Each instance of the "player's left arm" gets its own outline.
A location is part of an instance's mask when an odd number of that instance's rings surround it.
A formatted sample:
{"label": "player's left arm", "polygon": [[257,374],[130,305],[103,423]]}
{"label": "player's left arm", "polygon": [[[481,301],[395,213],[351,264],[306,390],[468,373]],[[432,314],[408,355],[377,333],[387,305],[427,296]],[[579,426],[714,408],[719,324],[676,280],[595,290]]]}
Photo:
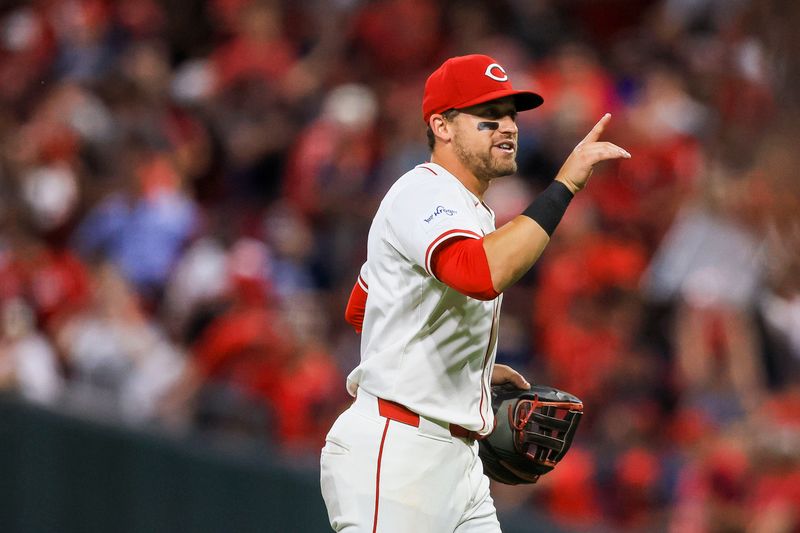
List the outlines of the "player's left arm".
{"label": "player's left arm", "polygon": [[518,372],[507,365],[499,364],[494,364],[491,380],[491,385],[497,385],[505,383],[511,383],[519,389],[529,389],[531,386],[529,382]]}
{"label": "player's left arm", "polygon": [[611,143],[598,141],[610,119],[611,115],[607,113],[576,147],[563,164],[554,181],[524,213],[484,237],[483,244],[491,274],[492,286],[497,293],[501,293],[520,278],[537,260],[546,246],[570,199],[586,185],[595,164],[606,160],[631,158],[630,154],[622,148]]}

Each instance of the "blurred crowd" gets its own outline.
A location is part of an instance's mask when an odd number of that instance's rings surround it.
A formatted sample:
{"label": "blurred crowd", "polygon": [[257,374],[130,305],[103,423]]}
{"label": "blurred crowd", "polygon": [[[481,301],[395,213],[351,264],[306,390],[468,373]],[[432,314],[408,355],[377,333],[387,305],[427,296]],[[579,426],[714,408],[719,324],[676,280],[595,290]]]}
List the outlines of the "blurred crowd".
{"label": "blurred crowd", "polygon": [[500,225],[519,213],[552,178],[567,154],[606,110],[613,114],[608,138],[634,154],[631,160],[598,167],[587,189],[576,198],[538,265],[505,296],[498,357],[536,381],[568,390],[583,399],[587,412],[571,452],[556,470],[531,487],[495,487],[499,510],[535,508],[575,531],[800,532],[800,185],[793,172],[800,162],[789,42],[785,40],[794,6],[783,16],[769,0],[302,0],[186,0],[33,0],[2,3],[0,24],[0,387],[41,404],[138,427],[214,439],[259,442],[292,456],[315,457],[333,418],[348,404],[343,379],[359,360],[359,337],[343,321],[344,306],[365,256],[368,225],[383,194],[402,173],[429,157],[420,110],[423,81],[447,56],[484,52],[502,63],[518,88],[530,87],[545,96],[542,108],[520,115],[519,173],[494,183],[487,197]]}

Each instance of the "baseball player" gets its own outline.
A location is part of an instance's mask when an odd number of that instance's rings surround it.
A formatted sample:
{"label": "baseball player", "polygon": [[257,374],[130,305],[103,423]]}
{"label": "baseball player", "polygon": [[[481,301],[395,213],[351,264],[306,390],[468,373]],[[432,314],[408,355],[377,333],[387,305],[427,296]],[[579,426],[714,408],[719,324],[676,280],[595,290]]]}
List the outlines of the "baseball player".
{"label": "baseball player", "polygon": [[507,366],[495,364],[499,314],[503,291],[521,277],[539,257],[572,198],[586,184],[594,164],[604,160],[631,157],[623,148],[598,140],[610,118],[607,113],[569,155],[555,179],[522,214],[496,230],[494,213],[482,200],[492,180],[516,172],[517,133],[516,113],[542,105],[542,97],[532,92],[513,89],[506,69],[485,54],[450,58],[427,79],[422,108],[432,152],[430,162],[419,165],[398,179],[382,200],[369,231],[366,259],[350,298],[345,318],[361,333],[361,362],[347,378],[347,389],[356,400],[333,424],[321,454],[321,488],[333,530],[344,532],[450,533],[495,532],[501,531],[475,442],[494,429],[490,385],[509,382],[524,390],[530,386],[520,374]]}

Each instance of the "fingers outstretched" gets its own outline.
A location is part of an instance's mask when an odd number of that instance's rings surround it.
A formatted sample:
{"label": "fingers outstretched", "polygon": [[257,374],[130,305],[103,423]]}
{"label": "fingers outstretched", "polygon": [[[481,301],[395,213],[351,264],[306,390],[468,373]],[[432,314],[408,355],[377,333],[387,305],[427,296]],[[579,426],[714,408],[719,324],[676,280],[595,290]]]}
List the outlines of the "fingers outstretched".
{"label": "fingers outstretched", "polygon": [[566,184],[573,193],[583,188],[591,174],[595,164],[606,160],[617,159],[629,159],[632,155],[624,149],[612,143],[598,140],[612,117],[610,113],[606,113],[579,144],[575,148],[563,165],[556,179]]}
{"label": "fingers outstretched", "polygon": [[607,113],[603,115],[603,116],[586,136],[579,144],[579,146],[586,143],[590,142],[594,142],[599,139],[611,117],[611,113]]}

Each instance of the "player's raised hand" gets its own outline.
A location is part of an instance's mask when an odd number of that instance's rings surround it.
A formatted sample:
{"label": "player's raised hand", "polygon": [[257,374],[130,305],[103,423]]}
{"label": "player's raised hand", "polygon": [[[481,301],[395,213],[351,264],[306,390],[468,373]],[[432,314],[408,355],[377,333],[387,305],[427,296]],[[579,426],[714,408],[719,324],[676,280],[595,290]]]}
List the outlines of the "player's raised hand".
{"label": "player's raised hand", "polygon": [[586,184],[593,170],[593,166],[597,163],[605,160],[631,157],[630,153],[615,144],[599,140],[611,117],[610,113],[606,113],[578,145],[574,149],[564,163],[555,179],[562,182],[574,193],[582,189]]}

